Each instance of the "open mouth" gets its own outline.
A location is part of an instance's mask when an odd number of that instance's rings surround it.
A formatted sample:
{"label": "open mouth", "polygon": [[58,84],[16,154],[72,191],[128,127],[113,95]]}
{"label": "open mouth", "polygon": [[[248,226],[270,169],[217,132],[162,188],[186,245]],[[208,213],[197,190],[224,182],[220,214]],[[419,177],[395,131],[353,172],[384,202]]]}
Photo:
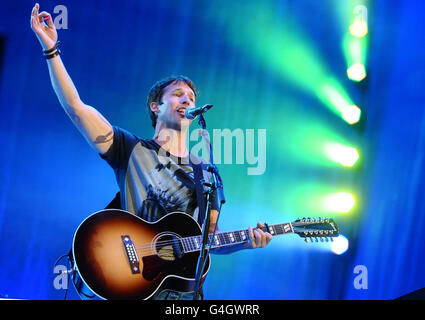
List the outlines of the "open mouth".
{"label": "open mouth", "polygon": [[179,108],[176,110],[178,114],[179,113],[180,116],[185,117],[185,109],[187,108],[183,107],[180,107],[182,108]]}

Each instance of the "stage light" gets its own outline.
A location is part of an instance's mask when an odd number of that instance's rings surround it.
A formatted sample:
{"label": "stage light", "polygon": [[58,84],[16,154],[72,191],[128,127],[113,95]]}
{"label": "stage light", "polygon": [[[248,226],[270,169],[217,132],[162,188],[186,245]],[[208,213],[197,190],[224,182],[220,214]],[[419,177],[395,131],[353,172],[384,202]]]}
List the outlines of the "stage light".
{"label": "stage light", "polygon": [[368,31],[368,27],[366,21],[359,19],[357,19],[350,25],[349,30],[352,35],[356,37],[363,37],[367,35]]}
{"label": "stage light", "polygon": [[340,255],[344,253],[348,250],[349,246],[349,242],[347,238],[345,236],[341,235],[337,236],[339,237],[334,238],[333,242],[331,244],[331,248],[332,252],[338,255]]}
{"label": "stage light", "polygon": [[345,108],[342,113],[342,117],[346,122],[350,124],[354,124],[358,122],[359,121],[361,116],[361,112],[360,108],[355,105],[352,105]]}
{"label": "stage light", "polygon": [[352,194],[351,193],[343,192],[338,192],[338,193],[326,195],[323,199],[323,206],[327,211],[332,212],[346,213],[350,211],[354,206],[355,204],[355,200]]}
{"label": "stage light", "polygon": [[354,81],[356,81],[358,82],[362,80],[366,77],[366,73],[364,65],[360,63],[354,63],[354,64],[350,66],[347,70],[347,74],[348,78]]}
{"label": "stage light", "polygon": [[318,88],[317,94],[320,100],[321,100],[334,112],[343,118],[347,123],[352,124],[356,123],[360,120],[361,112],[360,108],[355,105],[352,101],[347,93],[338,81],[329,78],[324,81]]}
{"label": "stage light", "polygon": [[358,151],[355,148],[332,142],[324,143],[324,151],[326,156],[331,160],[344,166],[349,167],[353,166],[355,164],[359,157]]}
{"label": "stage light", "polygon": [[[350,24],[349,30],[346,34],[343,41],[343,49],[347,65],[347,75],[349,79],[358,82],[363,80],[367,76],[365,68],[366,58],[368,43],[367,37],[365,37],[367,30],[367,22],[364,18],[360,17],[356,17],[351,25]],[[361,8],[366,8],[363,6],[358,6]]]}
{"label": "stage light", "polygon": [[360,4],[355,6],[353,10],[353,14],[355,15],[353,23],[350,25],[349,30],[352,35],[360,38],[365,36],[368,32],[368,27],[367,23],[368,19],[368,11],[366,6],[362,4]]}
{"label": "stage light", "polygon": [[[285,127],[287,139],[283,143],[279,143],[273,151],[280,156],[307,165],[337,168],[342,166],[346,167],[350,167],[355,165],[360,157],[360,150],[357,150],[352,141],[326,123],[310,119],[306,120],[305,115],[300,114],[295,110],[291,112],[284,111],[274,112],[271,127],[277,132]],[[292,100],[284,100],[289,102]]]}
{"label": "stage light", "polygon": [[[284,19],[285,23],[275,19],[276,13],[273,7],[267,5],[267,1],[254,2],[246,1],[242,7],[235,2],[229,1],[225,10],[218,8],[216,12],[220,12],[220,20],[227,21],[226,33],[235,47],[239,47],[244,53],[256,58],[264,67],[272,71],[284,80],[296,86],[300,89],[316,97],[331,111],[342,118],[346,108],[354,104],[348,92],[338,77],[332,77],[326,59],[319,55],[320,49],[300,30],[304,28],[297,26],[292,20]],[[240,15],[250,17],[242,29],[233,16],[236,10]],[[253,39],[261,39],[261,41],[253,41]]]}

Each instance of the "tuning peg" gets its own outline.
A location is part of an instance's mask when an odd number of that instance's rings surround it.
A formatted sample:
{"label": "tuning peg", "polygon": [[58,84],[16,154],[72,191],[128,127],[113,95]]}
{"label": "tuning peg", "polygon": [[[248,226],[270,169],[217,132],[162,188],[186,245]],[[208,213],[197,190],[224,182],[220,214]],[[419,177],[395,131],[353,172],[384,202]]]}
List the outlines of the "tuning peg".
{"label": "tuning peg", "polygon": [[306,237],[304,241],[307,243],[309,242],[309,239]]}
{"label": "tuning peg", "polygon": [[331,236],[330,241],[333,242],[333,238]]}

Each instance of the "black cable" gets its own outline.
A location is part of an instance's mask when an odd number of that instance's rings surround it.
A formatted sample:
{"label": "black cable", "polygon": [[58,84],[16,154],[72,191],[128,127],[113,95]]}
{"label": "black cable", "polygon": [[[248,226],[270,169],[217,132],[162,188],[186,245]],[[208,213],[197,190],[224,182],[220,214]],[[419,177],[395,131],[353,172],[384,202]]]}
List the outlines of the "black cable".
{"label": "black cable", "polygon": [[68,271],[68,268],[70,268],[70,259],[69,254],[65,254],[61,256],[56,260],[56,261],[54,265],[54,269],[58,264],[60,260],[66,257],[68,258],[67,260],[68,266],[67,264],[67,269],[66,273],[67,277],[67,286],[65,292],[65,294],[63,300],[66,300],[67,295],[69,286],[69,279],[70,275]]}
{"label": "black cable", "polygon": [[65,257],[70,255],[66,254],[64,255],[63,255],[57,259],[54,265],[54,267],[56,267],[59,261]]}
{"label": "black cable", "polygon": [[[64,299],[62,300],[66,300],[68,291],[69,289],[69,284],[70,276],[71,276],[68,271],[67,276],[67,287],[65,291]],[[67,255],[67,259],[69,269],[70,268],[72,267],[69,255]],[[72,273],[72,270],[71,271]]]}

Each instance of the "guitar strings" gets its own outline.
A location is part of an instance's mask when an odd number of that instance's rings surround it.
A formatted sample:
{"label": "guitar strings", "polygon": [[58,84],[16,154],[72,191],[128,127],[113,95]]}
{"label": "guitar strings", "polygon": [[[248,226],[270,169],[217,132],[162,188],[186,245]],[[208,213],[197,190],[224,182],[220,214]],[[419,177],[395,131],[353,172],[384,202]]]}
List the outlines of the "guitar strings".
{"label": "guitar strings", "polygon": [[[154,245],[158,245],[162,246],[169,245],[180,244],[183,249],[188,248],[195,247],[193,243],[190,242],[185,245],[182,241],[184,239],[178,239],[176,240],[166,240],[154,242],[144,243],[134,244],[134,246],[136,249],[137,250],[150,249],[154,247]],[[199,247],[198,243],[196,243],[196,246]]]}
{"label": "guitar strings", "polygon": [[[142,243],[134,244],[136,251],[148,251],[154,249],[154,246],[157,245],[163,246],[170,245],[180,244],[184,251],[188,252],[193,251],[200,251],[199,245],[197,241],[195,241],[196,246],[191,242],[190,238],[196,238],[200,241],[201,236],[197,235],[198,236],[190,236],[190,237],[158,241],[156,242],[152,241],[148,243]],[[249,238],[250,236],[247,229],[235,231],[234,230],[233,234],[241,234],[242,232]],[[212,247],[212,233],[208,237],[209,243],[210,241],[209,247]],[[188,243],[184,244],[182,239],[187,239]],[[193,246],[196,250],[186,250],[186,248],[192,249]],[[247,241],[242,238],[242,242]],[[241,241],[237,241],[238,244]],[[227,234],[225,233],[219,233],[222,234]]]}
{"label": "guitar strings", "polygon": [[[173,245],[177,243],[180,240],[176,240],[172,241],[158,241],[157,244],[160,244],[160,248],[157,249],[157,248],[151,245],[145,245],[145,247],[140,248],[136,248],[136,251],[139,256],[149,255],[158,254],[158,251],[161,251],[166,250],[164,251],[168,253],[174,252],[174,248]],[[188,250],[184,248],[183,249],[184,252],[189,252],[193,250]],[[173,246],[170,248],[165,248],[168,246]]]}
{"label": "guitar strings", "polygon": [[134,244],[134,247],[137,249],[141,249],[151,247],[155,244],[160,245],[168,245],[175,244],[179,242],[183,245],[181,240],[179,239],[177,240],[166,240],[154,242],[144,243]]}
{"label": "guitar strings", "polygon": [[[158,245],[161,247],[161,251],[165,246],[172,246],[176,244],[180,244],[184,252],[200,251],[199,250],[201,249],[195,247],[191,244],[189,248],[183,244],[182,239],[175,239],[173,240],[166,240],[154,242],[139,244],[135,244],[134,246],[136,250],[137,253],[142,255],[146,253],[154,254],[156,250],[156,246]],[[196,250],[190,250],[194,248]],[[169,250],[174,250],[172,249],[166,249]]]}
{"label": "guitar strings", "polygon": [[[179,240],[183,247],[184,244],[182,242],[183,239],[187,239],[189,242],[189,245],[193,245],[190,242],[191,241],[190,238],[198,238],[199,241],[201,237],[201,236],[197,235],[199,236],[192,236],[184,238],[175,239],[169,240],[164,240],[155,242],[155,243],[160,244],[168,244],[175,243]],[[148,242],[150,243],[141,243],[135,244],[133,245],[137,248],[150,247],[152,246],[153,242]],[[238,233],[245,232],[249,238],[249,234],[246,232],[249,231],[245,229],[245,230],[234,231],[233,233]],[[212,239],[210,234],[208,238],[209,238],[210,241]],[[223,234],[225,233],[221,233],[219,234]]]}
{"label": "guitar strings", "polygon": [[155,247],[157,247],[153,244],[159,245],[161,248],[166,246],[170,246],[176,245],[174,244],[180,245],[184,252],[198,251],[200,250],[199,246],[189,245],[191,246],[183,245],[182,241],[176,240],[172,241],[168,240],[170,241],[160,241],[156,242],[156,243],[152,242],[149,244],[135,246],[136,251],[139,252],[144,252],[155,251]]}
{"label": "guitar strings", "polygon": [[[178,243],[183,247],[192,246],[192,243],[188,240],[190,242],[185,245],[182,240],[184,239],[188,239],[190,238],[179,238],[181,239],[166,240],[158,241],[154,242],[152,241],[148,243],[142,243],[134,244],[135,248],[140,249],[150,247],[152,247],[153,244],[165,245],[170,244],[174,244]],[[196,237],[200,240],[200,236]]]}

